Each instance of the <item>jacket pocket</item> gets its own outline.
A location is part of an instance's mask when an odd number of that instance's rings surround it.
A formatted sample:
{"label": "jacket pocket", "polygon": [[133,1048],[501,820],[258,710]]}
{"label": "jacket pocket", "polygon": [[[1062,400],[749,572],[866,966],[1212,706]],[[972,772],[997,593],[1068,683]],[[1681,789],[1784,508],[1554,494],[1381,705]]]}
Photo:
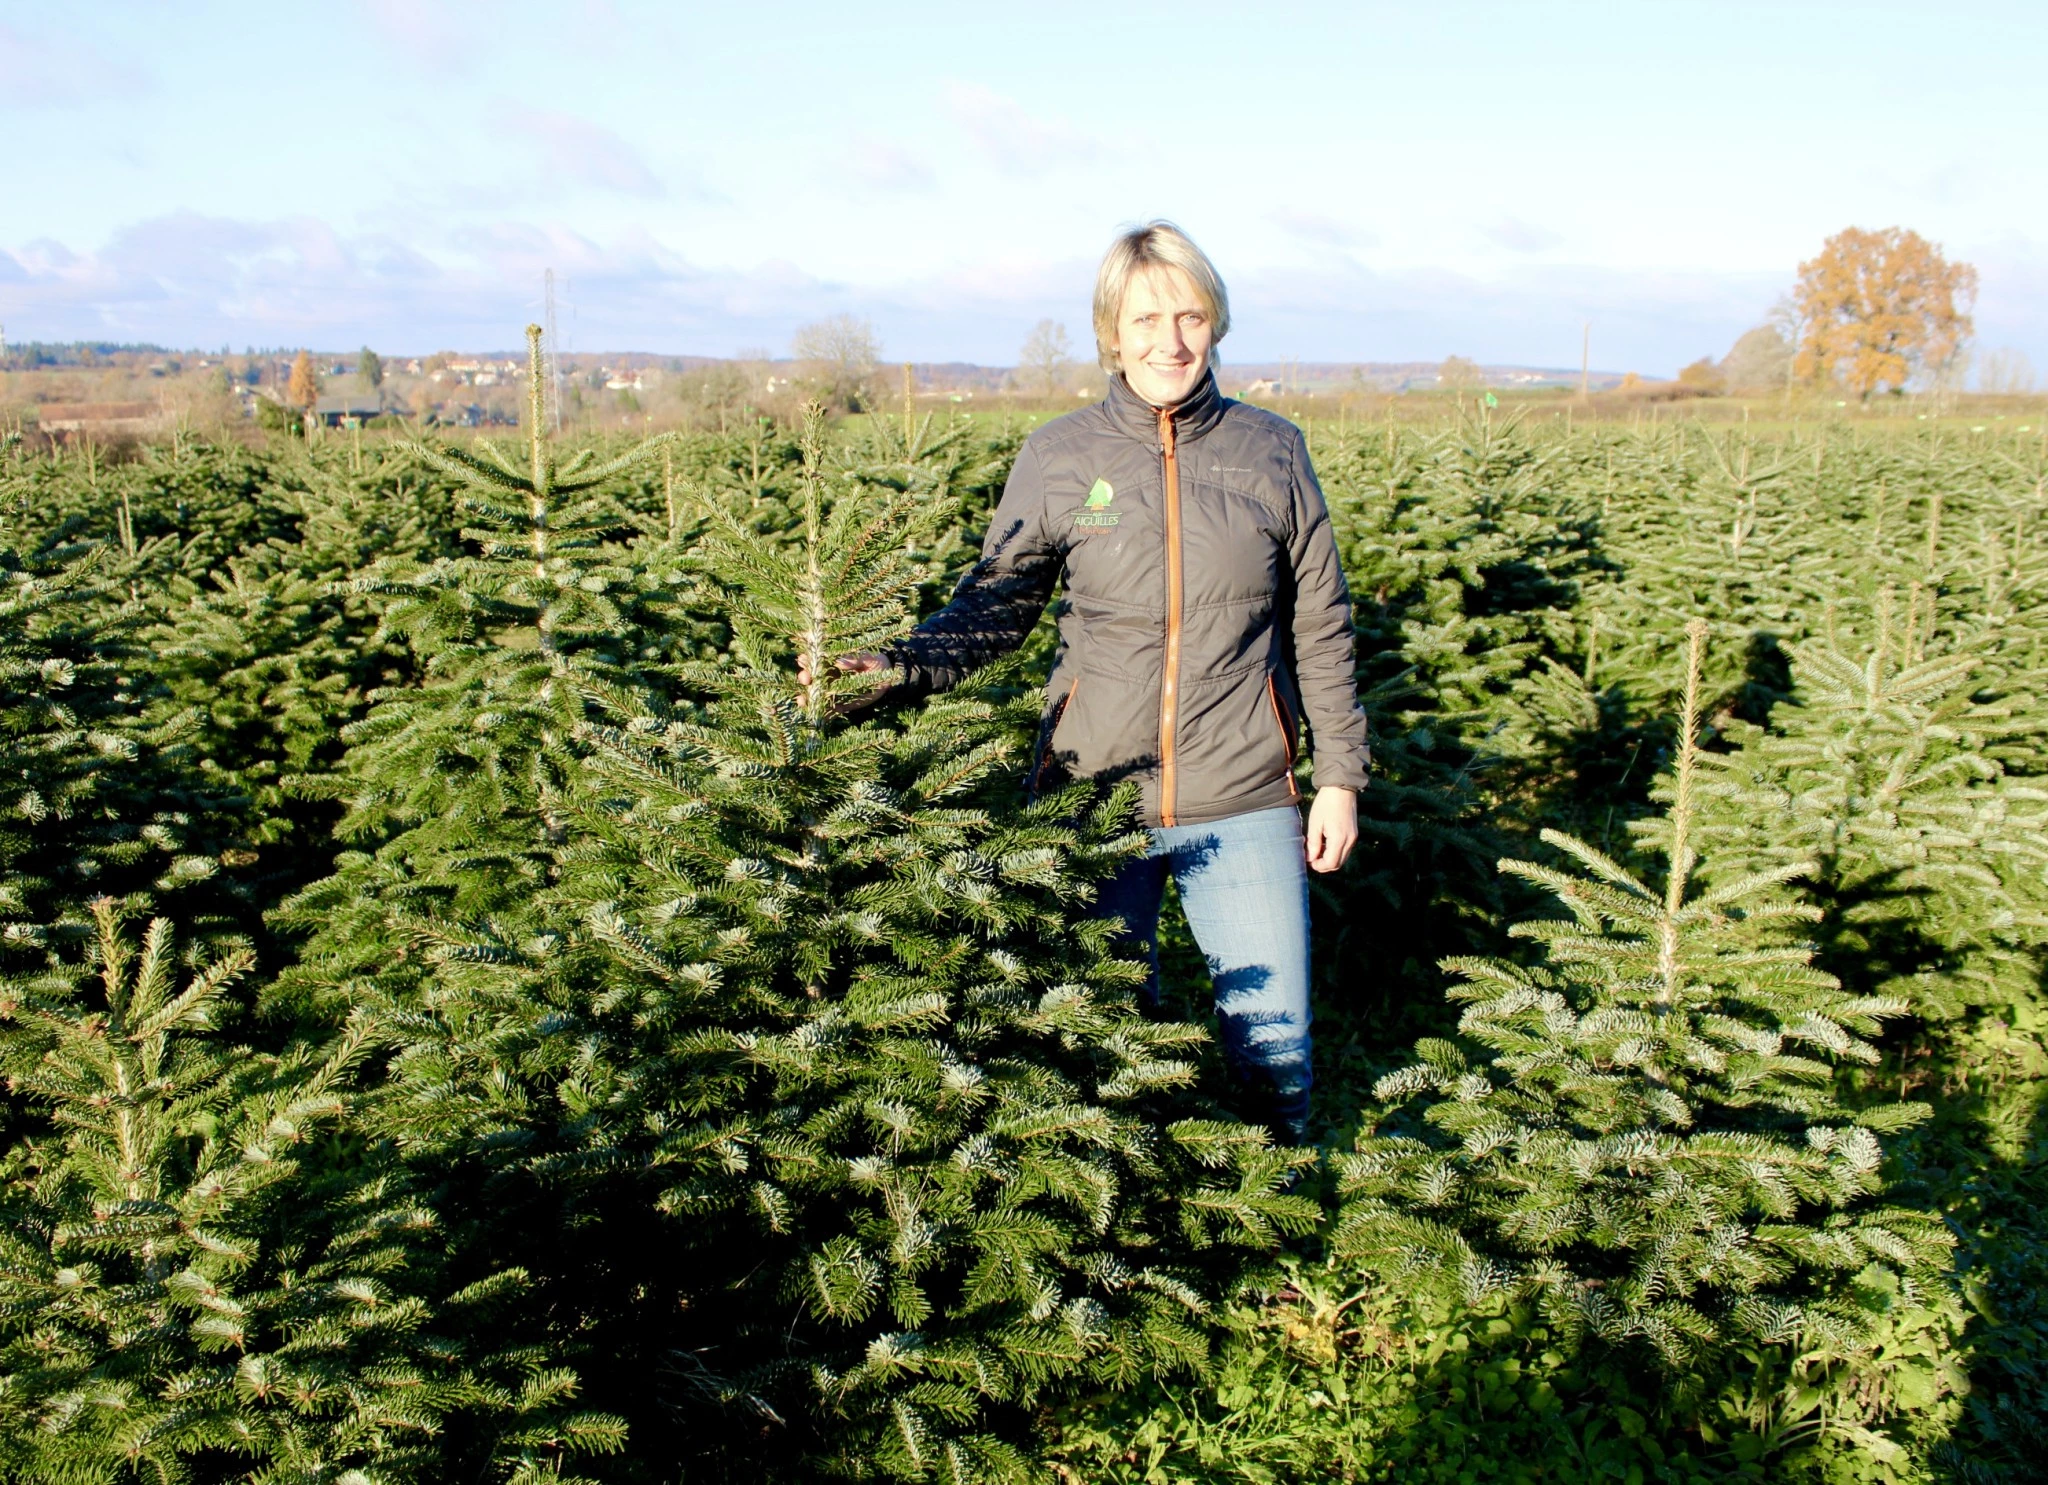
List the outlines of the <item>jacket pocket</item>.
{"label": "jacket pocket", "polygon": [[1050,716],[1047,738],[1048,749],[1054,746],[1058,731],[1068,720],[1073,711],[1074,702],[1080,686],[1081,676],[1077,671],[1065,694],[1055,706]]}
{"label": "jacket pocket", "polygon": [[1289,774],[1289,745],[1265,667],[1255,665],[1227,675],[1207,678],[1183,692],[1179,734],[1180,806],[1191,817],[1258,796],[1272,802],[1285,790],[1280,781]]}
{"label": "jacket pocket", "polygon": [[1081,676],[1077,672],[1064,695],[1047,710],[1041,722],[1036,751],[1027,788],[1027,797],[1034,798],[1041,793],[1057,789],[1067,782],[1070,775],[1059,759],[1054,744],[1054,737],[1067,715],[1079,686]]}
{"label": "jacket pocket", "polygon": [[1297,724],[1280,691],[1277,675],[1269,673],[1266,679],[1266,688],[1274,719],[1280,730],[1283,746],[1285,775],[1290,793],[1299,796],[1293,770],[1297,760]]}
{"label": "jacket pocket", "polygon": [[1123,677],[1090,671],[1070,684],[1056,713],[1049,715],[1045,759],[1049,778],[1057,773],[1076,778],[1095,778],[1110,782],[1148,773],[1156,768],[1159,704],[1157,686],[1132,682]]}

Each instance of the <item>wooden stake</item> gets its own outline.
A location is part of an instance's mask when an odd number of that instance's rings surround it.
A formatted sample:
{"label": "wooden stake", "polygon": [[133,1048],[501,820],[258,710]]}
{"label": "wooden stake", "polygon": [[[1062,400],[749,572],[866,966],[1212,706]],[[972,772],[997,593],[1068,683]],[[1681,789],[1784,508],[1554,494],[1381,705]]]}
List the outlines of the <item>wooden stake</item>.
{"label": "wooden stake", "polygon": [[675,500],[673,458],[673,446],[664,446],[664,484],[668,534],[669,541],[673,543],[676,537],[677,514]]}

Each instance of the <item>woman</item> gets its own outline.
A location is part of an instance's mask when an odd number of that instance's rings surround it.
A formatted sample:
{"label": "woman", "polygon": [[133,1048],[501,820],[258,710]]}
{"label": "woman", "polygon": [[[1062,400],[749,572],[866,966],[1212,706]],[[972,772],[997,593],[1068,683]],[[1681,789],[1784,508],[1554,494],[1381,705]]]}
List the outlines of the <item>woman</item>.
{"label": "woman", "polygon": [[[1189,924],[1210,965],[1226,1060],[1252,1103],[1245,1112],[1298,1140],[1305,1128],[1311,1082],[1307,876],[1340,868],[1357,839],[1355,792],[1367,783],[1367,722],[1356,698],[1350,601],[1325,507],[1300,430],[1278,416],[1220,397],[1214,378],[1215,347],[1229,328],[1226,290],[1209,259],[1174,225],[1158,220],[1119,236],[1100,265],[1093,324],[1110,391],[1104,402],[1037,429],[1022,449],[987,533],[983,557],[946,606],[884,654],[841,658],[845,671],[895,670],[891,695],[942,690],[1023,643],[1059,582],[1066,589],[1034,783],[1056,774],[1139,781],[1152,845],[1105,889],[1100,904],[1152,958],[1148,1001],[1158,1001],[1157,926],[1166,876],[1174,877]],[[1304,832],[1294,778],[1297,730],[1304,721],[1312,741],[1316,791]]]}

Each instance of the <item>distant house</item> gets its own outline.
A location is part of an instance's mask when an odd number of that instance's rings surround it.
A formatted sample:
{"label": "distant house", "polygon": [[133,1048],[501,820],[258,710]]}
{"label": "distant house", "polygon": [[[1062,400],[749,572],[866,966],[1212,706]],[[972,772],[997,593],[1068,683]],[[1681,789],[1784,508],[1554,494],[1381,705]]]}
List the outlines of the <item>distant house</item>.
{"label": "distant house", "polygon": [[352,420],[366,421],[383,413],[386,409],[380,398],[348,395],[334,395],[319,398],[314,407],[313,416],[326,427],[339,427]]}
{"label": "distant house", "polygon": [[165,414],[160,404],[149,402],[107,402],[103,403],[48,403],[39,407],[37,425],[43,433],[99,437],[144,436],[160,431],[165,424]]}
{"label": "distant house", "polygon": [[518,419],[509,413],[475,404],[462,404],[450,402],[428,415],[427,421],[432,425],[450,427],[516,426]]}

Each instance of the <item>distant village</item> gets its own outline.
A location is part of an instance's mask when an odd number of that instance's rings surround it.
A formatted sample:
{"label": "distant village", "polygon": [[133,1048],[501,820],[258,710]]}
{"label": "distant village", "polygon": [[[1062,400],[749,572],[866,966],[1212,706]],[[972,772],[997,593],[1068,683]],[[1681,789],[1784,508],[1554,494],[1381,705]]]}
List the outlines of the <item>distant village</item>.
{"label": "distant village", "polygon": [[[384,358],[369,350],[308,356],[317,391],[309,406],[288,399],[296,350],[172,351],[159,347],[78,342],[0,346],[0,426],[56,437],[143,438],[177,421],[342,428],[400,422],[428,426],[483,428],[514,426],[525,402],[526,358],[507,351]],[[959,362],[829,368],[831,376],[798,359],[634,355],[563,354],[556,368],[551,404],[564,427],[728,426],[752,414],[785,415],[827,383],[844,410],[903,403],[1013,407],[1100,397],[1101,373],[1078,362],[1026,369]],[[1226,363],[1220,380],[1229,395],[1270,402],[1396,397],[1491,388],[1516,392],[1612,389],[1625,379],[1610,373],[1484,365],[1454,356],[1441,363]]]}

